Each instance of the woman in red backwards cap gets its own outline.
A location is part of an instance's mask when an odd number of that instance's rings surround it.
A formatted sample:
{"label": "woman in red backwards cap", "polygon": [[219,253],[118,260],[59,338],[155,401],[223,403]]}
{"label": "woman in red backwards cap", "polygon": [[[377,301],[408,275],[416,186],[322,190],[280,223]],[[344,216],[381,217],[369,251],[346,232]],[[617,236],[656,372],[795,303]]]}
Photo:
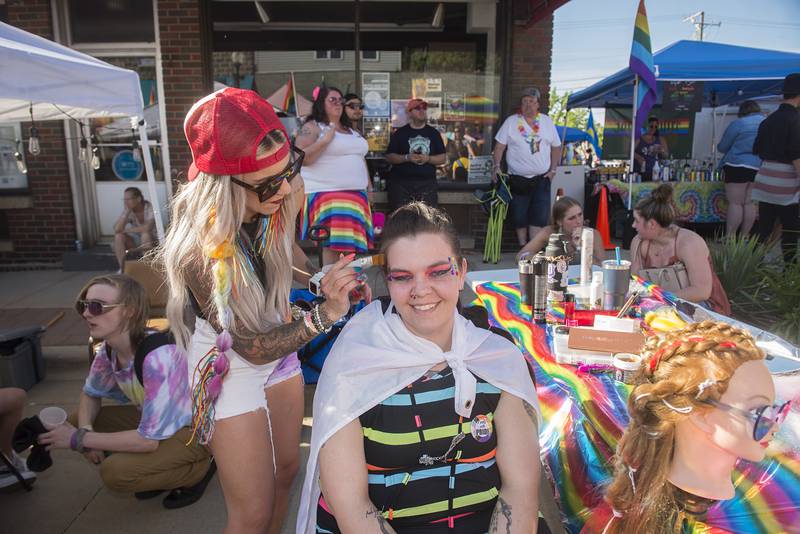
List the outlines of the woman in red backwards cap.
{"label": "woman in red backwards cap", "polygon": [[[357,287],[356,273],[345,265],[354,258],[343,256],[322,280],[321,289],[327,300],[298,320],[292,321],[289,306],[294,228],[296,209],[291,181],[298,175],[304,152],[291,146],[286,131],[270,105],[253,91],[227,88],[199,100],[188,113],[183,127],[194,157],[186,183],[181,186],[173,201],[171,226],[159,254],[167,274],[170,293],[167,314],[178,344],[187,351],[193,402],[193,439],[209,444],[217,464],[228,513],[227,533],[279,531],[287,495],[275,513],[276,485],[285,487],[275,466],[282,464],[280,440],[274,440],[265,391],[279,377],[288,378],[298,366],[294,352],[320,333],[325,332],[350,309],[348,293]],[[293,424],[282,413],[279,435],[290,431],[298,444],[302,412],[302,390],[299,415]],[[183,315],[188,304],[195,311],[187,325]],[[297,451],[286,450],[284,454],[297,455]]]}

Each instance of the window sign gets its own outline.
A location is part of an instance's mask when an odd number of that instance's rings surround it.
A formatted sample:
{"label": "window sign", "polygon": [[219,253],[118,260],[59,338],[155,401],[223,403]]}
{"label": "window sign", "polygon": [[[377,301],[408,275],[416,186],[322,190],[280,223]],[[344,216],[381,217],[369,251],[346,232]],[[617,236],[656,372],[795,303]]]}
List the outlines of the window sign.
{"label": "window sign", "polygon": [[362,75],[362,90],[364,97],[364,103],[365,107],[364,112],[365,117],[391,117],[390,98],[390,73],[370,72],[364,72]]}

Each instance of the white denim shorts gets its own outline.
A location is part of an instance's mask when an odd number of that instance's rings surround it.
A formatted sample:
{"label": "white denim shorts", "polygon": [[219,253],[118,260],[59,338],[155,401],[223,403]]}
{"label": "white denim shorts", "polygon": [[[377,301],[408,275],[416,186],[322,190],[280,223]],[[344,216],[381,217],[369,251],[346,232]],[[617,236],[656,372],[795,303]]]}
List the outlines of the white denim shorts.
{"label": "white denim shorts", "polygon": [[[300,365],[295,353],[270,363],[261,365],[252,364],[231,350],[227,352],[230,364],[229,370],[224,379],[221,392],[215,403],[215,421],[251,412],[262,408],[267,409],[265,389],[294,376],[300,372]],[[189,349],[188,366],[190,388],[194,382],[197,365],[214,345],[217,334],[208,322],[200,318],[196,318],[195,329]]]}

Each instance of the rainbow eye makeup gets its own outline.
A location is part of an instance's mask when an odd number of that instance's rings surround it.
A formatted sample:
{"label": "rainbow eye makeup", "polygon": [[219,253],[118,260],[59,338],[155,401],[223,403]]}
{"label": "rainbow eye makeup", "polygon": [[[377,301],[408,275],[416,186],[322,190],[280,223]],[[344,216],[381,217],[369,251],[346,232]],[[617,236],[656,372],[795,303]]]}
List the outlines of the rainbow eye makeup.
{"label": "rainbow eye makeup", "polygon": [[[448,258],[448,262],[430,267],[424,271],[424,277],[430,283],[440,282],[451,279],[450,277],[459,274],[455,264],[452,260],[452,258]],[[415,275],[409,271],[399,270],[389,272],[386,277],[386,281],[396,285],[409,284],[415,280]]]}

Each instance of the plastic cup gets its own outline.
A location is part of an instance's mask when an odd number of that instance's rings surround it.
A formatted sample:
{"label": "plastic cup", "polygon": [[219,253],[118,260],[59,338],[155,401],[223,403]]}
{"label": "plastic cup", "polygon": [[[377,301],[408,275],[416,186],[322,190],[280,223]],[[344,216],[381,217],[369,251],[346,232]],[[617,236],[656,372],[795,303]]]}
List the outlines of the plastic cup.
{"label": "plastic cup", "polygon": [[66,422],[67,416],[66,411],[59,407],[51,406],[52,407],[47,407],[41,410],[38,416],[44,427],[48,430],[52,430]]}
{"label": "plastic cup", "polygon": [[603,303],[603,309],[608,310],[618,310],[624,305],[629,288],[630,280],[630,271],[631,265],[630,261],[622,260],[619,263],[615,260],[606,260],[602,262],[603,278],[603,290],[604,294]]}

